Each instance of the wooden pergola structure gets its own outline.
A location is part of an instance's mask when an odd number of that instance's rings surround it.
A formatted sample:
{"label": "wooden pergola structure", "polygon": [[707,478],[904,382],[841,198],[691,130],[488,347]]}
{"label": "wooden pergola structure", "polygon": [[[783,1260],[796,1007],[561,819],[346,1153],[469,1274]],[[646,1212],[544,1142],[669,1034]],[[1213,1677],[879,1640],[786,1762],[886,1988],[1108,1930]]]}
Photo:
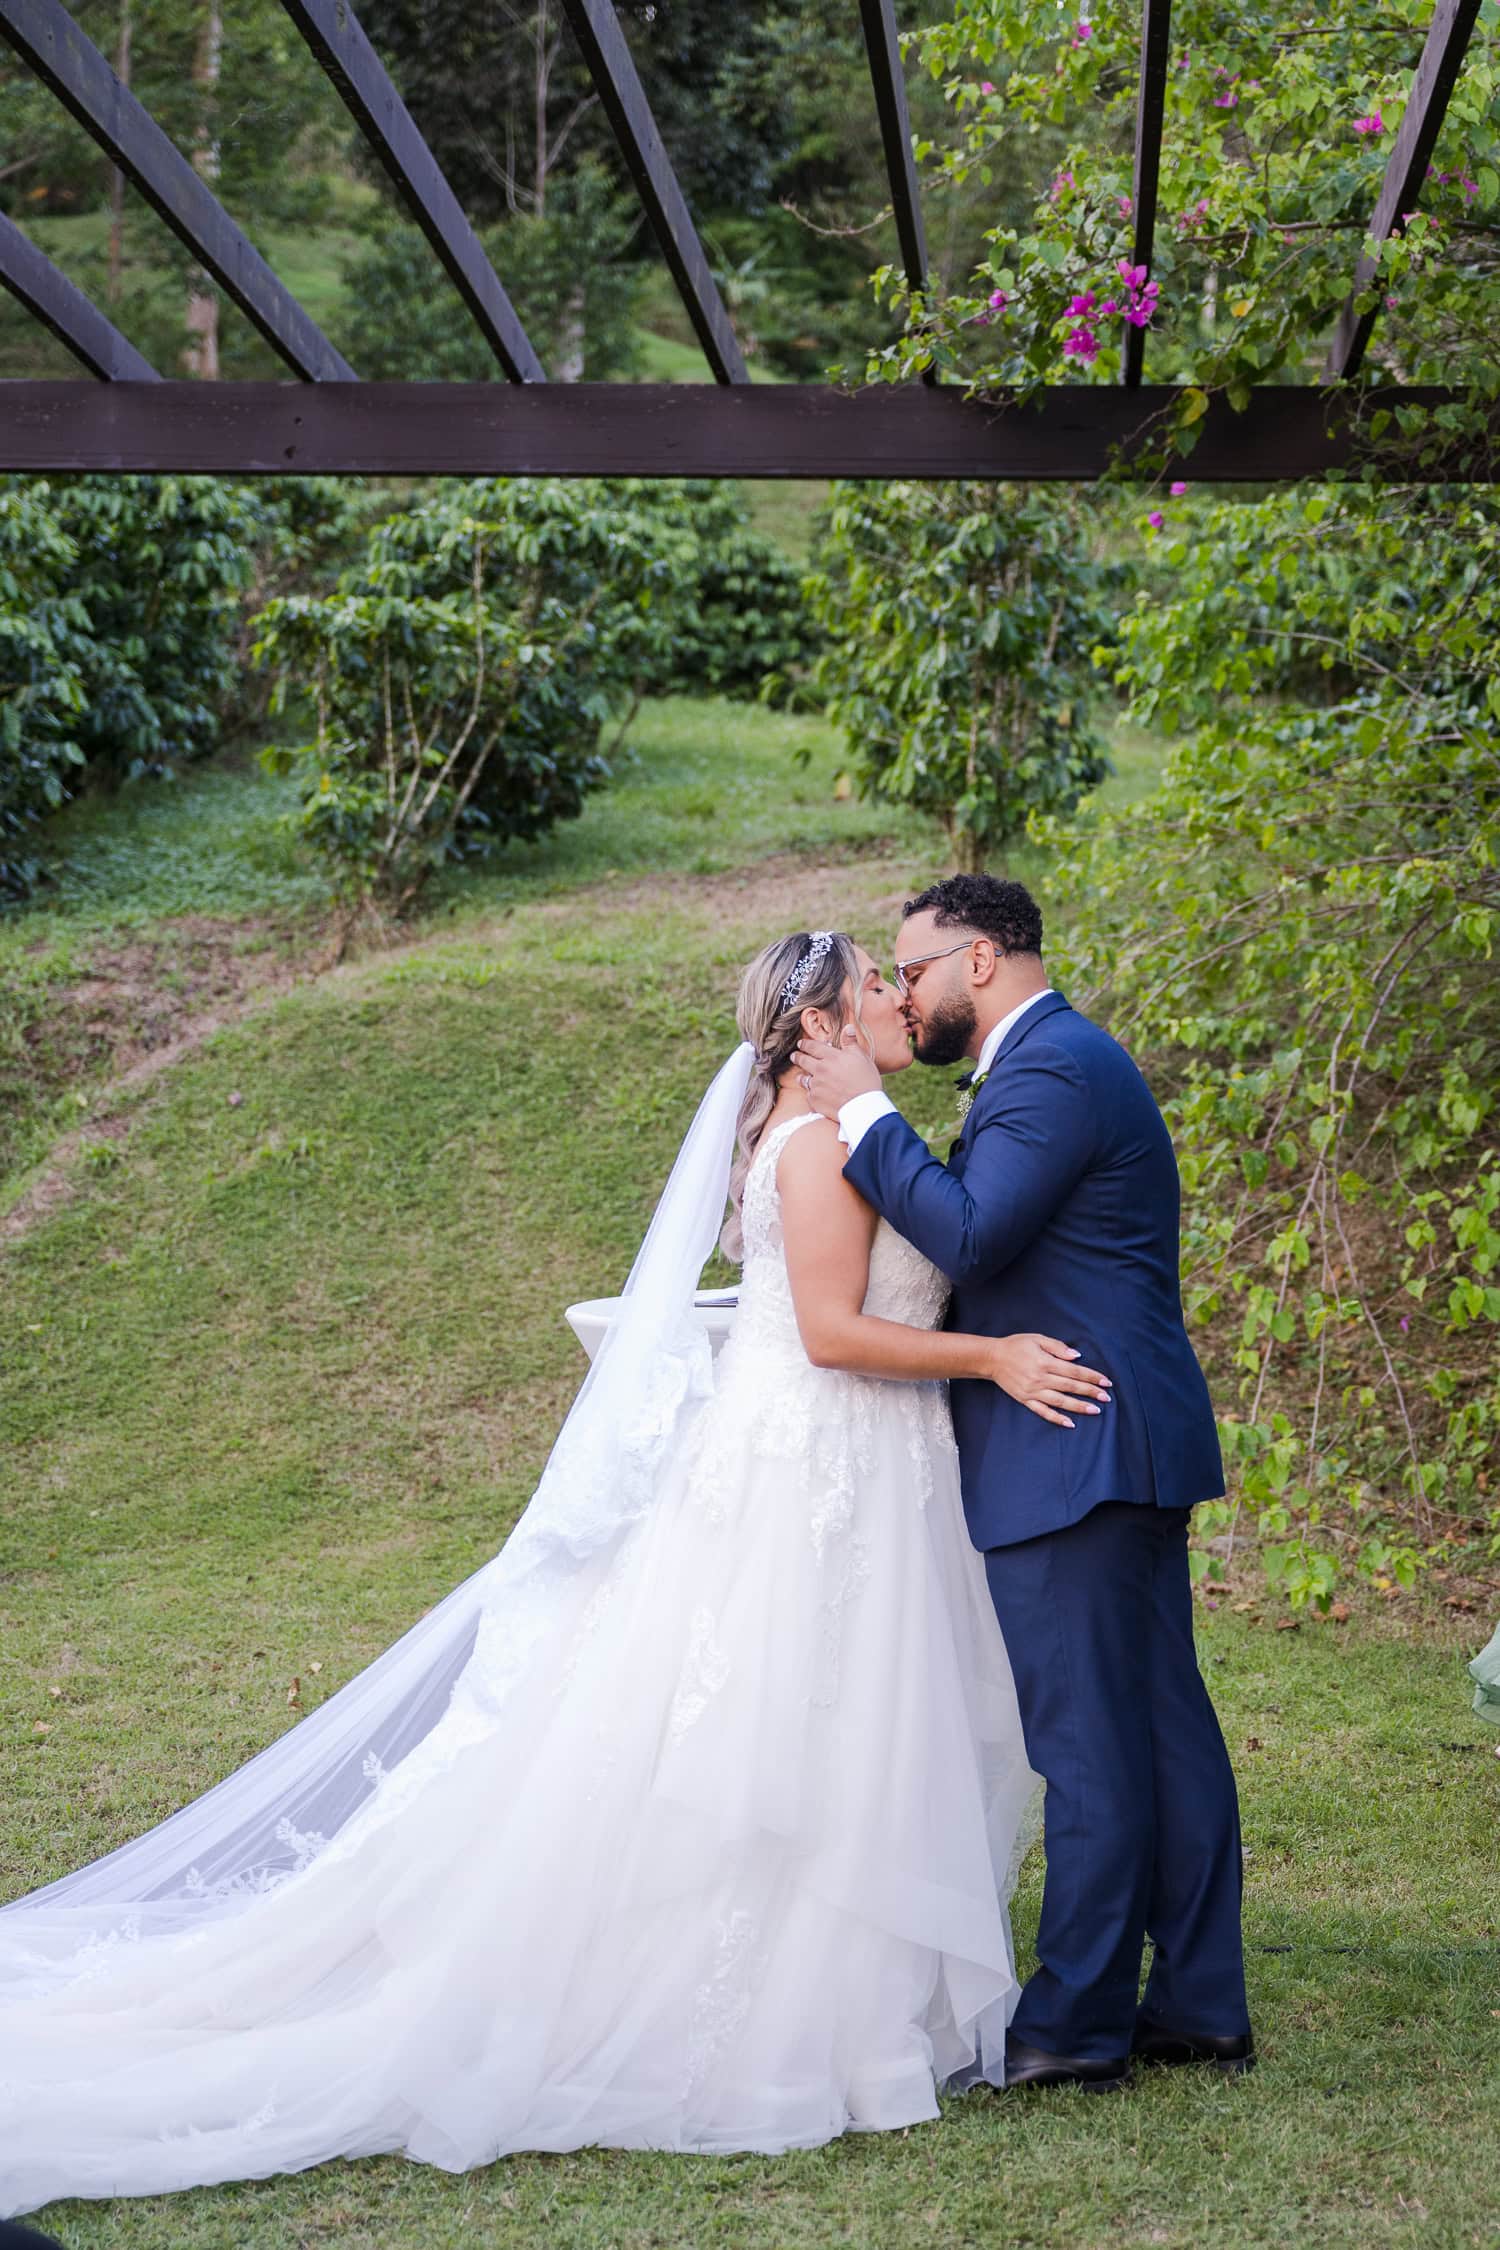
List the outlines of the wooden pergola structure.
{"label": "wooden pergola structure", "polygon": [[[611,0],[561,0],[713,378],[712,384],[550,384],[509,296],[347,0],[283,0],[288,12],[390,177],[492,351],[503,383],[362,382],[58,0],[0,0],[0,33],[129,179],[285,363],[295,381],[165,381],[93,303],[7,219],[0,215],[0,279],[84,366],[86,378],[0,384],[0,470],[855,477],[1092,479],[1145,443],[1179,394],[1144,382],[1145,330],[1128,328],[1121,383],[1059,386],[1021,402],[966,397],[962,386],[923,382],[846,392],[823,385],[753,385]],[[1380,452],[1360,434],[1353,389],[1376,315],[1356,308],[1375,268],[1362,249],[1320,384],[1261,386],[1243,413],[1214,398],[1194,452],[1174,473],[1200,480],[1274,481],[1316,475]],[[1379,245],[1418,207],[1441,122],[1479,14],[1481,0],[1438,0],[1367,233]],[[927,261],[893,0],[858,0],[901,257],[912,288],[925,285]],[[1170,34],[1170,0],[1143,0],[1133,208],[1134,263],[1152,266]],[[1456,392],[1382,385],[1380,404],[1438,406]]]}

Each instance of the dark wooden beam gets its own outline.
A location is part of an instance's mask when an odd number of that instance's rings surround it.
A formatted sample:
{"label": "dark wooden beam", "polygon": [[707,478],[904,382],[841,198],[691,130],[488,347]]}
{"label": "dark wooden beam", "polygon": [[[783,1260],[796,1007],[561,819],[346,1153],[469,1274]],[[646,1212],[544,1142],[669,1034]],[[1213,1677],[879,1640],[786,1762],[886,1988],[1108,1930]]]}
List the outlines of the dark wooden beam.
{"label": "dark wooden beam", "polygon": [[914,292],[926,289],[927,256],[914,157],[903,65],[892,0],[860,0],[860,9],[899,244],[908,284]]}
{"label": "dark wooden beam", "polygon": [[[1133,264],[1151,269],[1153,257],[1170,41],[1171,0],[1143,0],[1132,202]],[[1142,384],[1146,329],[1125,324],[1121,379],[1128,388]]]}
{"label": "dark wooden beam", "polygon": [[728,385],[748,384],[748,375],[734,332],[655,121],[611,0],[562,0],[563,7],[618,141],[633,182],[716,382]]}
{"label": "dark wooden beam", "polygon": [[[1154,440],[1183,395],[1169,386],[1058,386],[1028,404],[969,400],[960,386],[877,385],[852,393],[814,385],[545,385],[372,383],[304,386],[281,383],[92,384],[78,381],[0,383],[0,470],[35,472],[70,470],[240,473],[507,474],[749,477],[964,478],[1087,481]],[[1215,395],[1193,453],[1171,473],[1191,480],[1265,482],[1313,477],[1366,460],[1404,476],[1496,478],[1500,412],[1483,465],[1455,454],[1417,469],[1390,413],[1388,434],[1377,445],[1359,435],[1359,395],[1311,387],[1266,386],[1239,415]],[[1377,394],[1382,407],[1437,407],[1465,393],[1388,387]]]}
{"label": "dark wooden beam", "polygon": [[399,191],[507,375],[514,381],[544,382],[544,370],[504,288],[430,150],[346,0],[283,0],[284,6]]}
{"label": "dark wooden beam", "polygon": [[[1481,0],[1439,0],[1394,141],[1367,237],[1379,249],[1389,237],[1404,231],[1405,217],[1417,208],[1441,126],[1479,13]],[[1324,371],[1329,382],[1352,378],[1362,362],[1376,316],[1375,307],[1360,312],[1357,301],[1369,291],[1379,272],[1379,259],[1363,249],[1356,265],[1352,287],[1342,312]]]}
{"label": "dark wooden beam", "polygon": [[0,282],[44,325],[91,374],[102,379],[156,383],[157,371],[50,259],[7,217],[0,213]]}
{"label": "dark wooden beam", "polygon": [[295,374],[308,381],[352,381],[354,373],[220,205],[200,176],[113,72],[103,55],[86,37],[58,0],[0,0],[0,33],[112,159]]}

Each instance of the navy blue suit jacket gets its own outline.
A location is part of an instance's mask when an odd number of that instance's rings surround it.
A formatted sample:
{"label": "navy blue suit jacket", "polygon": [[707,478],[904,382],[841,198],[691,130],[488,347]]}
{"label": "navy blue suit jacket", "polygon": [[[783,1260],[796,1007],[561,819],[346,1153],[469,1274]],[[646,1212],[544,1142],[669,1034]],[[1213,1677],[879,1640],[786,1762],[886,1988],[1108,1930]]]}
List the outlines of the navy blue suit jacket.
{"label": "navy blue suit jacket", "polygon": [[990,1383],[960,1379],[950,1385],[968,1526],[975,1546],[988,1550],[1062,1528],[1110,1499],[1179,1508],[1224,1492],[1214,1415],[1203,1374],[1184,1327],[1179,1278],[1179,1180],[1170,1135],[1144,1077],[1118,1043],[1052,992],[1033,1004],[1007,1034],[945,1166],[902,1117],[886,1116],[869,1128],[845,1168],[851,1185],[952,1280],[949,1328],[990,1335],[1038,1330],[1072,1345],[1113,1383],[1113,1399],[1097,1417],[1078,1415],[1072,1430],[1047,1423]]}

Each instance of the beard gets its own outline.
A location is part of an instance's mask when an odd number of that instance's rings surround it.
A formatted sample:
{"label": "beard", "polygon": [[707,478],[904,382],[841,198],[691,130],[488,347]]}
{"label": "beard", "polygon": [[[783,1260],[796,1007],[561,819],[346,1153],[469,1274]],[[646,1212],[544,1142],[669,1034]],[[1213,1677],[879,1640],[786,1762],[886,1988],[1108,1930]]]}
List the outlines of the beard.
{"label": "beard", "polygon": [[943,1067],[966,1059],[977,1028],[977,1015],[972,1001],[964,994],[939,1002],[923,1025],[913,1032],[915,1059],[922,1064]]}

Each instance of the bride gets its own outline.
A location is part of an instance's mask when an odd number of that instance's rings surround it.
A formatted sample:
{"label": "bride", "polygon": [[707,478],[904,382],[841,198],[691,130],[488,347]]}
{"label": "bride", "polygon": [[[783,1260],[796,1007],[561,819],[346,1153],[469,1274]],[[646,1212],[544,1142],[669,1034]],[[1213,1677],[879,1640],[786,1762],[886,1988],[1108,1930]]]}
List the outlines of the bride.
{"label": "bride", "polygon": [[[392,2151],[457,2172],[512,2151],[614,2146],[775,2152],[935,2116],[937,2083],[998,2077],[1016,1989],[1004,1902],[1033,1786],[983,1565],[965,1536],[943,1379],[988,1377],[1050,1418],[1087,1405],[1097,1378],[1048,1354],[1045,1338],[986,1339],[940,1331],[946,1282],[844,1184],[835,1129],[809,1112],[789,1063],[801,1036],[859,1038],[883,1071],[911,1060],[896,993],[849,938],[821,931],[779,939],[752,962],[739,995],[743,1044],[716,1077],[688,1134],[611,1325],[527,1510],[503,1549],[354,1680],[248,1764],[133,1844],[0,1910],[0,2214],[69,2196],[148,2194]],[[725,1247],[744,1258],[737,1321],[716,1365],[691,1299],[726,1206]]]}

